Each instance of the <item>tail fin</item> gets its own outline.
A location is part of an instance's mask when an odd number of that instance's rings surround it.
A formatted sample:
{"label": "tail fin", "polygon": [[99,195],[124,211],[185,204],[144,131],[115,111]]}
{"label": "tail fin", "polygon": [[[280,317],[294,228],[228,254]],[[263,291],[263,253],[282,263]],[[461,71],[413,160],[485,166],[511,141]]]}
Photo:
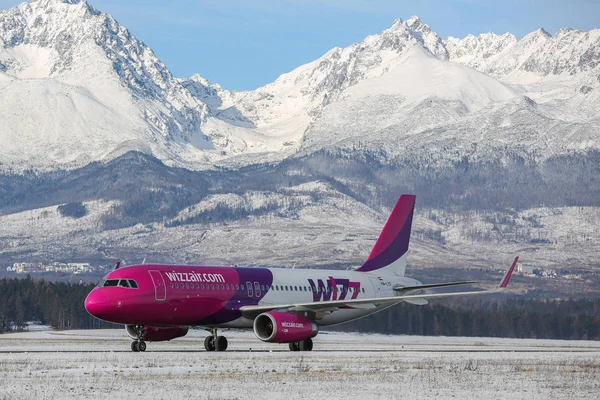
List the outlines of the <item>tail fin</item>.
{"label": "tail fin", "polygon": [[414,207],[416,196],[405,194],[400,197],[388,219],[366,262],[356,271],[364,272],[379,271],[387,273],[393,273],[399,276],[404,276],[406,264],[406,256],[408,251]]}

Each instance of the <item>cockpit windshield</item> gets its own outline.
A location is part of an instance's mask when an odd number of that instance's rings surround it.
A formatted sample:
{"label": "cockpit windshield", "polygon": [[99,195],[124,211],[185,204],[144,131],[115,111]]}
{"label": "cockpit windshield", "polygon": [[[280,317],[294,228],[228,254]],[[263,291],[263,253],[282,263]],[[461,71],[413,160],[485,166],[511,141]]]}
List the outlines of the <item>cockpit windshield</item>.
{"label": "cockpit windshield", "polygon": [[119,286],[125,288],[133,288],[137,290],[138,286],[137,282],[131,279],[109,279],[105,281],[101,281],[97,286],[98,287],[112,287]]}

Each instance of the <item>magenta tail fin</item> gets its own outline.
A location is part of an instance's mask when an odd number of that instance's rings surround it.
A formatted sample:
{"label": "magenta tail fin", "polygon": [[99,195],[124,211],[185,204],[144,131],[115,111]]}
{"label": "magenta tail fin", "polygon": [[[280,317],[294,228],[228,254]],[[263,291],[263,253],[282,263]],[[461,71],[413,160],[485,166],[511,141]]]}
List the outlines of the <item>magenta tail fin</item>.
{"label": "magenta tail fin", "polygon": [[416,196],[404,194],[400,197],[386,223],[367,260],[357,271],[368,272],[377,270],[381,270],[403,276],[406,265],[406,255],[408,251],[412,222]]}

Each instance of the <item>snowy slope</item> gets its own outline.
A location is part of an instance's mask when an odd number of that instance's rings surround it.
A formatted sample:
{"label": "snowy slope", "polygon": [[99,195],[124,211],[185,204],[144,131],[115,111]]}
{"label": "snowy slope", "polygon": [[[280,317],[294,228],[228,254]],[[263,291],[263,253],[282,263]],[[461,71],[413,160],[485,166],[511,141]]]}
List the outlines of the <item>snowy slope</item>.
{"label": "snowy slope", "polygon": [[[492,158],[507,151],[543,159],[557,154],[598,148],[598,77],[597,30],[586,33],[565,29],[552,36],[542,30],[535,31],[518,40],[509,33],[501,35],[491,33],[459,39],[453,38],[443,39],[415,16],[405,21],[396,20],[390,28],[346,48],[334,48],[318,59],[281,76],[272,83],[250,92],[232,92],[194,77],[187,82],[195,82],[197,90],[191,93],[211,106],[212,111],[205,128],[206,134],[222,148],[234,155],[255,151],[275,152],[281,158],[299,150],[303,154],[325,149],[383,150],[394,158],[425,158],[438,149],[440,158],[471,156],[473,146],[482,151],[478,158]],[[225,165],[240,165],[250,160],[246,156],[229,158]]]}
{"label": "snowy slope", "polygon": [[449,38],[445,41],[450,61],[462,63],[499,79],[520,89],[524,94],[541,103],[554,100],[564,100],[582,94],[584,95],[600,85],[600,29],[594,29],[588,32],[583,32],[563,27],[554,36],[542,29],[533,32],[518,40],[512,34],[497,35],[492,33],[475,36],[470,35],[463,39]]}
{"label": "snowy slope", "polygon": [[[250,191],[240,194],[228,193],[209,196],[199,203],[186,208],[173,218],[119,229],[106,230],[101,217],[111,213],[116,201],[85,201],[88,214],[80,219],[62,216],[55,206],[41,208],[0,216],[0,247],[7,253],[20,255],[28,260],[47,261],[72,257],[74,248],[80,258],[98,257],[100,251],[104,259],[124,258],[132,262],[147,258],[156,261],[225,265],[229,264],[291,267],[358,266],[366,259],[391,210],[370,207],[320,182],[309,182],[276,191]],[[411,267],[503,268],[513,254],[518,254],[522,260],[542,268],[595,268],[600,244],[596,239],[600,233],[600,215],[595,207],[566,207],[525,209],[513,214],[490,211],[461,212],[418,207],[413,222],[409,261]],[[192,221],[182,225],[172,223],[192,219],[200,213],[224,206],[236,212],[248,211],[248,216],[217,223]]]}
{"label": "snowy slope", "polygon": [[[388,103],[400,103],[407,101],[412,104],[432,97],[436,98],[463,99],[470,110],[479,108],[491,102],[501,101],[515,96],[511,90],[490,78],[473,70],[442,60],[448,57],[442,41],[439,36],[414,16],[406,21],[396,20],[390,28],[343,49],[335,48],[316,60],[281,76],[274,82],[251,92],[235,93],[223,93],[221,110],[230,112],[243,119],[259,132],[270,138],[275,138],[292,149],[301,145],[301,140],[311,142],[310,132],[315,121],[343,125],[342,132],[354,126],[358,118],[363,125],[379,123],[379,117],[389,112]],[[350,121],[338,119],[335,111],[327,112],[331,109],[344,109],[349,113],[355,112]],[[209,136],[218,135],[230,138],[233,133],[215,128],[205,130]],[[341,139],[336,131],[326,140],[335,142]],[[346,102],[361,104],[358,110],[350,110]],[[200,98],[205,100],[208,89],[200,91]],[[441,121],[424,121],[427,126]],[[379,97],[384,98],[383,102],[372,101]],[[213,90],[212,94],[221,95],[218,90]],[[225,120],[235,123],[235,118]],[[230,139],[233,147],[236,139]]]}
{"label": "snowy slope", "polygon": [[206,160],[201,149],[212,148],[200,131],[200,124],[205,115],[205,106],[196,100],[178,82],[148,47],[107,14],[101,13],[83,1],[40,0],[20,5],[0,14],[0,118],[3,122],[0,126],[0,161],[18,167],[23,164],[37,168],[54,168],[58,166],[76,166],[107,158],[112,158],[132,149],[152,153],[164,160]]}

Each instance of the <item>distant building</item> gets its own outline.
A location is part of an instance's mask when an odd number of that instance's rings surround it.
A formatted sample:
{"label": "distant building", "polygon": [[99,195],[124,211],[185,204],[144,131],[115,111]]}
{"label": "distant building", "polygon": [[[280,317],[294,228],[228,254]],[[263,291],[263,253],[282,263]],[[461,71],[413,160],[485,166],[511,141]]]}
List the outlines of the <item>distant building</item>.
{"label": "distant building", "polygon": [[13,266],[13,271],[17,273],[27,273],[42,272],[43,264],[41,263],[14,263]]}
{"label": "distant building", "polygon": [[52,262],[46,265],[42,263],[32,263],[18,262],[7,268],[7,272],[26,273],[30,273],[53,272],[71,274],[79,274],[93,272],[94,269],[87,263],[70,263]]}
{"label": "distant building", "polygon": [[517,272],[523,275],[533,275],[534,273],[535,268],[530,264],[526,264],[520,263],[518,264],[517,265]]}
{"label": "distant building", "polygon": [[70,263],[68,264],[71,269],[72,269],[72,273],[76,274],[89,272],[91,268],[90,267],[89,263]]}

